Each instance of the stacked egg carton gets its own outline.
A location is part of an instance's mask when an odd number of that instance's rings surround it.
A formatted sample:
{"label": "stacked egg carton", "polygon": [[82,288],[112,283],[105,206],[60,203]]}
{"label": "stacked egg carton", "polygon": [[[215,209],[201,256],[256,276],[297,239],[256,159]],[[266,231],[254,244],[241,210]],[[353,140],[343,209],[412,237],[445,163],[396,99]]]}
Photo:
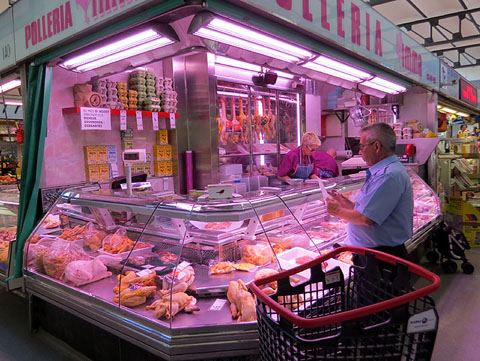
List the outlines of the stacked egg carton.
{"label": "stacked egg carton", "polygon": [[106,81],[107,95],[107,107],[113,109],[123,109],[123,103],[119,102],[117,90],[117,83],[118,82],[107,79]]}
{"label": "stacked egg carton", "polygon": [[177,113],[177,92],[173,90],[173,80],[170,78],[165,78],[163,84],[163,90],[160,94],[161,103],[162,111],[169,113]]}
{"label": "stacked egg carton", "polygon": [[135,90],[130,89],[129,91],[128,89],[128,109],[131,110],[137,110],[138,108],[138,92]]}
{"label": "stacked egg carton", "polygon": [[404,126],[402,133],[403,139],[412,139],[413,137],[413,128],[411,127],[406,126],[405,128]]}
{"label": "stacked egg carton", "polygon": [[122,103],[123,105],[123,109],[128,109],[128,104],[129,100],[127,96],[128,92],[127,91],[127,83],[125,82],[118,81],[117,84],[117,91],[118,101]]}
{"label": "stacked egg carton", "polygon": [[93,87],[93,91],[99,93],[102,101],[101,106],[102,107],[107,107],[107,80],[103,79],[97,79],[92,82]]}
{"label": "stacked egg carton", "polygon": [[146,90],[146,71],[138,70],[130,73],[129,79],[130,89],[137,91],[137,104],[130,106],[130,100],[129,103],[129,109],[133,109],[135,106],[135,109],[142,109],[143,102],[144,102],[147,96]]}
{"label": "stacked egg carton", "polygon": [[146,72],[146,98],[143,103],[143,109],[149,111],[160,111],[160,98],[157,97],[156,80],[155,74],[152,72]]}

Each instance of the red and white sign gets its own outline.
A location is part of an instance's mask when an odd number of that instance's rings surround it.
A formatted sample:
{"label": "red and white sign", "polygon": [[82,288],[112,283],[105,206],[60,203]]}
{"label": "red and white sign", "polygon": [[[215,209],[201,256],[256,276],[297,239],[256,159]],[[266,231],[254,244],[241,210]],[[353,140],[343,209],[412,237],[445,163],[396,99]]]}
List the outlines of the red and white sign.
{"label": "red and white sign", "polygon": [[18,61],[22,60],[51,46],[78,34],[91,27],[120,16],[127,11],[151,1],[152,0],[37,0],[33,1],[20,1],[15,3],[13,7],[16,59]]}
{"label": "red and white sign", "polygon": [[239,0],[234,3],[242,2],[291,24],[335,43],[383,66],[412,79],[437,88],[439,87],[440,60],[361,0]]}
{"label": "red and white sign", "polygon": [[465,80],[464,79],[460,79],[460,99],[476,107],[478,103],[477,90],[477,88]]}

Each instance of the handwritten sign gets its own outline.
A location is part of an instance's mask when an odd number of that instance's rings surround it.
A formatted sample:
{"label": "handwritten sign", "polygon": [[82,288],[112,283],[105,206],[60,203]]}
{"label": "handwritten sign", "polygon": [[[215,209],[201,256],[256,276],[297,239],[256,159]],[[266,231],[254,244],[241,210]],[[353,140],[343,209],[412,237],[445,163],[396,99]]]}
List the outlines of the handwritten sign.
{"label": "handwritten sign", "polygon": [[120,110],[120,130],[126,130],[127,128],[127,117],[126,110]]}
{"label": "handwritten sign", "polygon": [[175,113],[169,113],[170,119],[170,127],[171,129],[175,129],[176,128],[176,124]]}
{"label": "handwritten sign", "polygon": [[143,122],[142,111],[138,111],[137,109],[136,114],[137,130],[143,130]]}
{"label": "handwritten sign", "polygon": [[156,131],[159,129],[158,117],[158,113],[156,112],[152,112],[152,118],[153,130]]}
{"label": "handwritten sign", "polygon": [[106,108],[97,108],[81,107],[80,118],[81,116],[81,130],[111,130],[111,114],[110,109]]}

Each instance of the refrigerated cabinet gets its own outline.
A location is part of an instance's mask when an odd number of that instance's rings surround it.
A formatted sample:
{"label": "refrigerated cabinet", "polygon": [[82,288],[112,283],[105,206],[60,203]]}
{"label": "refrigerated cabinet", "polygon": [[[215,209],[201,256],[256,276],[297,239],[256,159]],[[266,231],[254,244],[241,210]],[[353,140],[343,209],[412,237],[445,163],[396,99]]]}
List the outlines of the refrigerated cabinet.
{"label": "refrigerated cabinet", "polygon": [[[71,189],[64,192],[30,237],[25,247],[24,274],[26,292],[88,321],[166,359],[199,359],[253,354],[258,351],[256,321],[239,322],[232,318],[227,293],[231,281],[251,282],[259,271],[267,269],[279,270],[295,267],[299,257],[317,254],[343,242],[347,224],[326,214],[321,190],[316,183],[306,183],[295,187],[264,188],[247,196],[220,200],[209,199],[207,195],[187,197],[170,194],[137,193],[133,198],[107,189]],[[417,247],[439,220],[440,213],[438,199],[421,179],[412,174],[415,197],[415,235],[406,245],[410,249]],[[347,178],[325,182],[325,186],[353,197],[362,185],[364,178]],[[247,263],[254,269],[229,271],[228,267]],[[182,300],[170,298],[172,288],[182,292]],[[297,283],[309,274],[298,274]],[[145,305],[161,305],[149,311]],[[51,227],[53,221],[58,221],[58,227]]]}

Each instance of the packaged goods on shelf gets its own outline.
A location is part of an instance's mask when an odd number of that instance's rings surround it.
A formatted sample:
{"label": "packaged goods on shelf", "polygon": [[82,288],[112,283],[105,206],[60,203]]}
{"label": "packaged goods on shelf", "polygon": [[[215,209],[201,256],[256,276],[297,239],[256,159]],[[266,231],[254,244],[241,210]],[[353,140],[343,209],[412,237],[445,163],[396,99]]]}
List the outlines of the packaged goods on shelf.
{"label": "packaged goods on shelf", "polygon": [[161,145],[165,145],[169,143],[168,134],[168,130],[166,129],[160,129],[156,131],[156,144]]}
{"label": "packaged goods on shelf", "polygon": [[154,160],[160,160],[158,161],[165,160],[172,160],[172,146],[167,144],[161,145],[156,144],[154,145],[153,146],[153,154]]}

